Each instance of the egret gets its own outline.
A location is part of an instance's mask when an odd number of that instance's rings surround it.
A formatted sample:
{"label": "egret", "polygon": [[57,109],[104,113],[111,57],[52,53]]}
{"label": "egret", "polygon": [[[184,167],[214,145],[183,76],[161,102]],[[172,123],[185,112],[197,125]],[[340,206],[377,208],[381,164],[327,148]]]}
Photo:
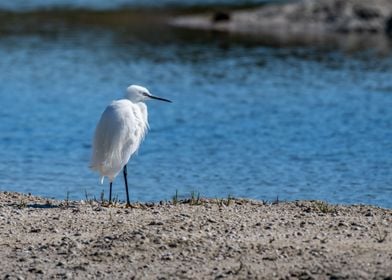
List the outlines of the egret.
{"label": "egret", "polygon": [[130,85],[127,89],[126,94],[124,99],[116,100],[106,107],[97,125],[94,136],[92,148],[92,155],[90,164],[90,168],[100,174],[100,181],[103,185],[104,177],[108,177],[110,186],[109,195],[109,204],[111,203],[112,195],[112,184],[117,175],[123,170],[124,179],[126,192],[127,206],[130,205],[127,176],[127,164],[131,156],[136,153],[149,128],[147,107],[145,101],[152,99],[170,102],[170,100],[152,95],[147,88],[136,85]]}

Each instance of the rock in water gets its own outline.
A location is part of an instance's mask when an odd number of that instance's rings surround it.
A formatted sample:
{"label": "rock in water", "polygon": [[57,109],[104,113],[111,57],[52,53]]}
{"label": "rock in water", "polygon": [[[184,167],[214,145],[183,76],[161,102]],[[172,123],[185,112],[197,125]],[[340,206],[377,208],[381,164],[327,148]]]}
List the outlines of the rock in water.
{"label": "rock in water", "polygon": [[392,37],[392,14],[389,19],[386,22],[385,27],[385,31],[388,36]]}

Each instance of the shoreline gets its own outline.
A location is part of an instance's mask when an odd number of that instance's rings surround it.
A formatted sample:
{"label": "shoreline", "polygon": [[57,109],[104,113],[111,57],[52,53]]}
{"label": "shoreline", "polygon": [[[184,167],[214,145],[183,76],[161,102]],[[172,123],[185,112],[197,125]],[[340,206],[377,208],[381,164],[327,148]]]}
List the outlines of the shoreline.
{"label": "shoreline", "polygon": [[392,34],[392,3],[385,0],[376,0],[370,4],[364,0],[322,0],[316,1],[304,0],[268,4],[247,9],[229,10],[224,9],[189,15],[182,15],[174,17],[169,21],[170,25],[181,29],[225,33],[232,36],[249,37],[264,44],[281,45],[314,45],[321,46],[326,45],[338,47],[345,49],[360,49],[375,48],[381,51],[386,51],[390,49],[390,38]]}
{"label": "shoreline", "polygon": [[186,203],[135,204],[133,208],[113,207],[104,207],[96,201],[61,201],[8,192],[0,192],[1,275],[17,279],[42,278],[80,279],[93,278],[147,279],[198,278],[260,279],[281,278],[322,279],[326,278],[343,279],[386,279],[392,276],[392,210],[363,205],[346,206],[332,205],[318,201],[298,201],[273,204],[246,199],[190,200]]}

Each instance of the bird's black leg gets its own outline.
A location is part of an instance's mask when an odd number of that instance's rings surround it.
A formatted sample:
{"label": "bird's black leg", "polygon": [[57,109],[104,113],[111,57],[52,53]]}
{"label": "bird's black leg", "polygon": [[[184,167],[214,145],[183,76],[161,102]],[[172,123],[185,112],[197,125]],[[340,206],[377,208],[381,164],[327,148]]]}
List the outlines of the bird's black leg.
{"label": "bird's black leg", "polygon": [[110,182],[109,197],[109,204],[111,204],[112,194],[112,182]]}
{"label": "bird's black leg", "polygon": [[129,193],[128,189],[127,174],[127,165],[125,165],[123,169],[124,179],[126,191],[127,205],[128,206],[130,206]]}

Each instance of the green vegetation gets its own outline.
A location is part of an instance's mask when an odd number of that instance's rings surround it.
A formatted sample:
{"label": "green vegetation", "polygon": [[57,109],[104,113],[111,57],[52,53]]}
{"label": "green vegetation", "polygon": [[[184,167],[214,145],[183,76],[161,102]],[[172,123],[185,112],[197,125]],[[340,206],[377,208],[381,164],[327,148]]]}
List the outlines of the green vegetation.
{"label": "green vegetation", "polygon": [[321,212],[326,214],[327,213],[331,213],[335,212],[335,207],[331,205],[326,202],[322,201],[314,201],[313,204],[317,210]]}

